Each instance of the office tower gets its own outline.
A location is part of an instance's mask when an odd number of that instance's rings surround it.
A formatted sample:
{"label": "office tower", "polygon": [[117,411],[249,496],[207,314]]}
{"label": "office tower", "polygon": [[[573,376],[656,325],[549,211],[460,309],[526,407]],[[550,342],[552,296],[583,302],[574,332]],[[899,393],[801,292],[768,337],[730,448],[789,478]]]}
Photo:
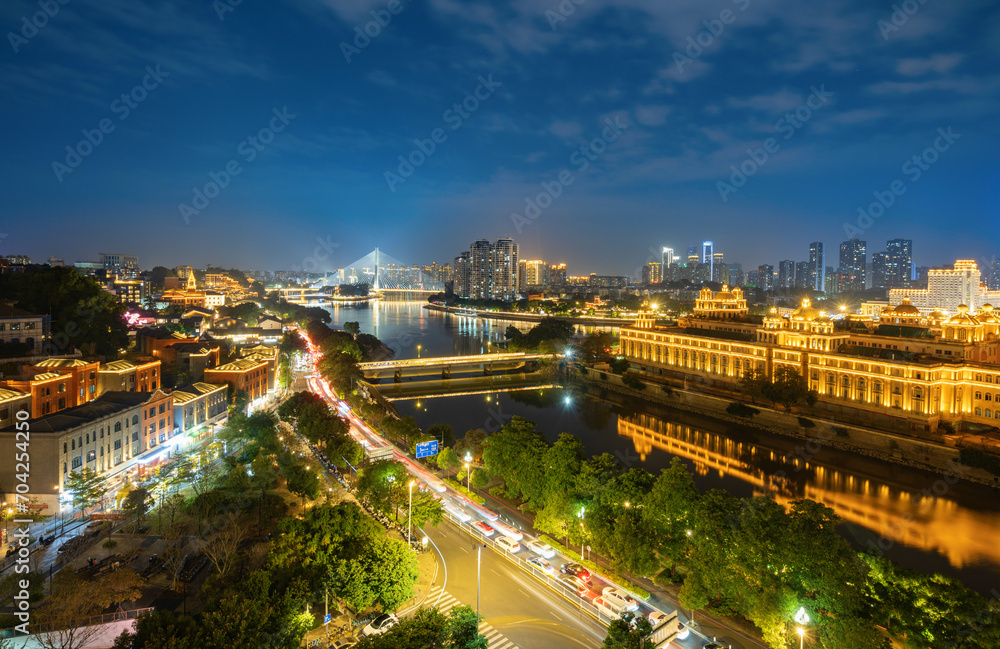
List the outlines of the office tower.
{"label": "office tower", "polygon": [[713,241],[704,241],[702,244],[702,249],[701,264],[708,264],[708,276],[710,280],[714,279],[714,268],[715,258]]}
{"label": "office tower", "polygon": [[740,263],[728,263],[729,271],[729,283],[733,286],[743,286],[746,284],[745,279],[746,279]]}
{"label": "office tower", "polygon": [[642,276],[641,280],[643,284],[659,284],[662,280],[662,265],[655,262],[649,262],[642,267]]}
{"label": "office tower", "polygon": [[672,248],[664,247],[663,246],[661,254],[661,265],[664,270],[668,268],[674,264],[674,251]]}
{"label": "office tower", "polygon": [[812,242],[809,247],[809,275],[810,281],[808,287],[817,291],[825,292],[825,281],[826,277],[825,272],[826,267],[825,263],[824,246],[822,242]]}
{"label": "office tower", "polygon": [[700,256],[698,251],[698,247],[694,245],[689,245],[687,249],[687,263],[692,267],[698,263],[700,259]]}
{"label": "office tower", "polygon": [[795,287],[795,273],[796,263],[792,260],[783,260],[779,262],[778,271],[777,288],[787,289]]}
{"label": "office tower", "polygon": [[712,269],[711,268],[713,282],[727,283],[721,279],[720,271],[720,267],[723,263],[723,253],[717,253],[719,252],[713,254]]}
{"label": "office tower", "polygon": [[873,254],[872,261],[872,288],[885,289],[890,288],[890,279],[888,274],[889,268],[889,252],[878,252]]}
{"label": "office tower", "polygon": [[541,286],[547,283],[547,278],[549,265],[545,261],[539,260],[519,260],[518,265],[518,281],[519,289],[523,291],[525,287]]}
{"label": "office tower", "polygon": [[912,248],[912,240],[899,239],[887,240],[886,249],[888,256],[888,263],[889,287],[893,288],[904,287],[913,277]]}
{"label": "office tower", "polygon": [[731,285],[731,276],[729,264],[722,262],[717,262],[715,265],[715,281],[722,284]]}
{"label": "office tower", "polygon": [[835,268],[831,266],[826,266],[824,291],[829,294],[833,295],[840,293],[839,278],[839,274]]}
{"label": "office tower", "polygon": [[491,275],[489,297],[501,300],[517,300],[519,290],[517,273],[519,252],[519,245],[509,238],[500,238],[491,248]]}
{"label": "office tower", "polygon": [[110,281],[117,279],[134,279],[138,277],[139,269],[138,267],[137,256],[115,253],[101,253],[101,264],[105,271],[106,278]]}
{"label": "office tower", "polygon": [[491,268],[492,254],[492,245],[487,239],[474,241],[470,248],[469,297],[476,299],[485,299],[490,297],[490,287],[492,276]]}
{"label": "office tower", "polygon": [[759,270],[751,270],[746,273],[746,286],[758,287],[760,286],[759,279]]}
{"label": "office tower", "polygon": [[810,281],[809,262],[805,261],[795,262],[795,281],[794,286],[797,288],[808,288]]}
{"label": "office tower", "polygon": [[774,269],[772,265],[765,264],[758,267],[758,287],[764,290],[773,290],[774,286]]}
{"label": "office tower", "polygon": [[989,264],[988,287],[992,290],[1000,290],[1000,259],[994,257]]}
{"label": "office tower", "polygon": [[839,287],[839,292],[861,292],[865,291],[866,263],[866,242],[858,239],[854,238],[840,244],[839,268],[840,272]]}
{"label": "office tower", "polygon": [[889,290],[889,302],[891,306],[899,306],[904,298],[909,298],[912,305],[926,315],[936,308],[940,308],[946,313],[957,313],[959,305],[965,305],[973,312],[977,311],[985,304],[1000,304],[1000,291],[993,291],[983,286],[981,272],[974,260],[957,260],[952,267],[929,269],[927,273],[927,289],[895,288]]}
{"label": "office tower", "polygon": [[471,259],[471,252],[465,251],[453,260],[451,279],[453,283],[453,294],[460,297],[470,297]]}

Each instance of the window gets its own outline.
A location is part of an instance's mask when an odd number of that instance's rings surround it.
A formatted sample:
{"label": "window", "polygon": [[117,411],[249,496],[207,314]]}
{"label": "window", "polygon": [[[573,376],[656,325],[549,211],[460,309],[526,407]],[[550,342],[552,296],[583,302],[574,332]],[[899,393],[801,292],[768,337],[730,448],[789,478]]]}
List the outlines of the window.
{"label": "window", "polygon": [[66,401],[64,397],[58,399],[58,409],[64,409],[66,406]]}
{"label": "window", "polygon": [[979,407],[975,408],[975,415],[978,416],[982,416],[982,412],[981,408],[977,408]]}
{"label": "window", "polygon": [[103,457],[104,455],[104,448],[102,445],[100,448],[100,456]]}
{"label": "window", "polygon": [[984,397],[985,401],[990,401],[992,400],[992,396],[991,393],[985,393]]}
{"label": "window", "polygon": [[96,388],[96,386],[94,385],[90,385],[89,389],[89,393],[92,395],[95,394]]}
{"label": "window", "polygon": [[161,430],[165,428],[165,421],[164,419],[160,419],[159,422],[159,429],[161,429]]}
{"label": "window", "polygon": [[64,383],[60,383],[57,390],[60,394],[61,393],[66,391],[66,384]]}
{"label": "window", "polygon": [[100,438],[103,439],[104,435],[104,430],[103,426],[100,430]]}
{"label": "window", "polygon": [[155,407],[153,407],[149,409],[148,415],[149,417],[153,417],[156,415],[156,411]]}
{"label": "window", "polygon": [[139,438],[139,436],[138,432],[134,432],[132,435],[132,440],[133,442],[137,442]]}
{"label": "window", "polygon": [[138,415],[134,415],[132,418],[132,422],[130,422],[134,425],[137,425],[139,422],[139,417]]}
{"label": "window", "polygon": [[155,433],[156,429],[156,427],[155,423],[149,425],[149,430],[147,431],[151,434]]}
{"label": "window", "polygon": [[114,449],[116,450],[120,450],[122,445],[122,441],[120,440],[115,440],[114,445]]}
{"label": "window", "polygon": [[121,422],[116,422],[114,426],[114,432],[119,432],[122,430],[122,426]]}
{"label": "window", "polygon": [[982,393],[977,391],[976,393],[975,391],[975,399],[977,400],[981,400],[982,398]]}
{"label": "window", "polygon": [[82,456],[77,456],[73,458],[72,463],[72,468],[73,470],[78,469],[81,465],[82,467]]}
{"label": "window", "polygon": [[[87,434],[86,437],[86,443],[89,444],[90,442],[90,434]],[[96,432],[95,434],[95,440],[96,438]]]}
{"label": "window", "polygon": [[165,403],[161,403],[160,405],[159,403],[159,413],[162,414],[165,412]]}
{"label": "window", "polygon": [[96,459],[96,451],[89,451],[87,455],[87,462],[95,461]]}

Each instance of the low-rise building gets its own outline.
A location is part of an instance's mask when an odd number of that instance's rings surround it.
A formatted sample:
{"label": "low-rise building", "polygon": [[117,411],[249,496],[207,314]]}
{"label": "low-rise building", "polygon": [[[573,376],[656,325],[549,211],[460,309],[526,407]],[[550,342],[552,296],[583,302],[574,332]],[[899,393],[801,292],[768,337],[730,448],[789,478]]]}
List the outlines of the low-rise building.
{"label": "low-rise building", "polygon": [[50,340],[51,334],[51,318],[47,315],[33,314],[27,311],[15,307],[12,302],[0,302],[0,343],[17,344],[24,344],[29,352],[46,348]]}
{"label": "low-rise building", "polygon": [[188,435],[189,439],[196,439],[204,435],[212,433],[215,425],[222,423],[228,418],[228,390],[226,384],[212,384],[201,382],[196,382],[175,389],[172,393],[174,414],[174,426],[180,434]]}
{"label": "low-rise building", "polygon": [[189,336],[163,328],[144,328],[136,331],[136,348],[143,355],[164,359],[164,349],[176,343],[187,342],[198,342],[198,337]]}
{"label": "low-rise building", "polygon": [[205,382],[219,384],[231,383],[234,392],[245,390],[251,403],[266,397],[270,389],[268,361],[258,358],[241,358],[218,367],[205,370]]}
{"label": "low-rise building", "polygon": [[196,342],[182,342],[170,344],[163,349],[162,356],[164,362],[175,364],[179,374],[186,373],[188,380],[196,382],[204,380],[204,369],[215,367],[219,364],[221,349],[219,344],[198,341]]}
{"label": "low-rise building", "polygon": [[31,414],[31,397],[30,393],[13,390],[4,388],[0,388],[0,430],[16,423],[16,416],[18,412],[25,411]]}
{"label": "low-rise building", "polygon": [[148,392],[158,389],[161,385],[161,362],[158,358],[134,361],[122,360],[114,361],[101,365],[98,373],[100,393],[112,391]]}

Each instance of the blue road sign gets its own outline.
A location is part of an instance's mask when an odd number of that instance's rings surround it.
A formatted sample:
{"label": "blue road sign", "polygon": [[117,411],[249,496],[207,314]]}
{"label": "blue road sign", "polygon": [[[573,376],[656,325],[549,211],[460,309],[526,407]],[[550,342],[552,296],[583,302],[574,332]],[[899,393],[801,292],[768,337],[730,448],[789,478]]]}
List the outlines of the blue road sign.
{"label": "blue road sign", "polygon": [[329,624],[329,623],[331,620],[331,614],[325,614],[324,619],[324,624]]}
{"label": "blue road sign", "polygon": [[429,442],[418,443],[416,446],[416,458],[418,459],[438,454],[438,440],[428,441]]}

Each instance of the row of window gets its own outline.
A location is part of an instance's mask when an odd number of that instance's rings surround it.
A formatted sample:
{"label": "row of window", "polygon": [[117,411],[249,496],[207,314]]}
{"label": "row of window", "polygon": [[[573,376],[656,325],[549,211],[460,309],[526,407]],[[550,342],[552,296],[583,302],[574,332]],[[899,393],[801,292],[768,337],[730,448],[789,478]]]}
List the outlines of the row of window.
{"label": "row of window", "polygon": [[31,330],[35,329],[35,322],[26,322],[20,323],[14,322],[16,323],[0,323],[0,331],[10,331]]}

